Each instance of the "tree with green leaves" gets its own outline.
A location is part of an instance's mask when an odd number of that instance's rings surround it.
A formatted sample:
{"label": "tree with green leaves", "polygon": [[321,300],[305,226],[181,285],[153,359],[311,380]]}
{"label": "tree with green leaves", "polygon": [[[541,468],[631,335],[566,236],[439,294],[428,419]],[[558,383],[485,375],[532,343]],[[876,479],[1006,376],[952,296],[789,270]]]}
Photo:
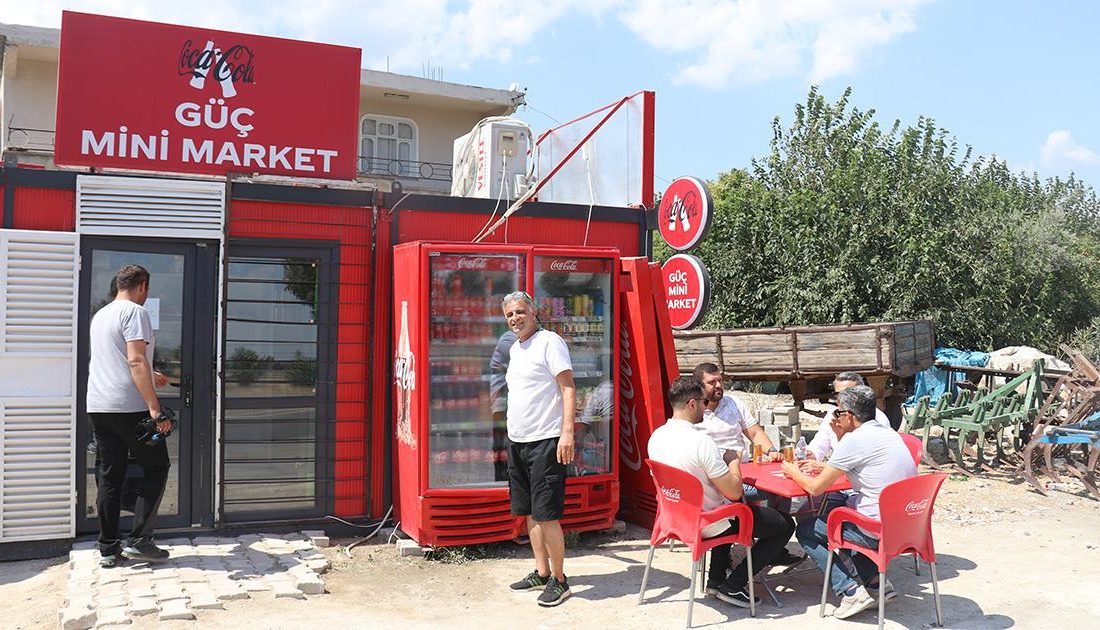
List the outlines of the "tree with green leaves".
{"label": "tree with green leaves", "polygon": [[[769,155],[753,160],[750,168],[730,170],[710,184],[716,212],[710,235],[694,252],[708,265],[716,293],[701,329],[846,323],[922,318],[935,320],[939,344],[984,350],[1027,343],[1051,352],[1079,331],[1100,329],[1100,216],[1100,207],[1094,190],[1074,178],[1041,180],[1035,175],[1013,173],[1002,160],[977,157],[931,118],[922,117],[910,128],[897,121],[885,129],[875,120],[875,112],[850,106],[850,88],[835,102],[829,102],[813,87],[804,103],[797,105],[789,128],[775,118]],[[672,252],[657,250],[663,260]]]}

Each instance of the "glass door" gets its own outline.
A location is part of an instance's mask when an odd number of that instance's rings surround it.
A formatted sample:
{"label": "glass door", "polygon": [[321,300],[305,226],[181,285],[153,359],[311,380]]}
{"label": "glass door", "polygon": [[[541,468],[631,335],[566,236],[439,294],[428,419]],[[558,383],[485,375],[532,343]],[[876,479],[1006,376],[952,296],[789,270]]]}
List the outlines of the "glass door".
{"label": "glass door", "polygon": [[539,316],[545,327],[561,336],[569,347],[577,391],[575,431],[576,457],[568,469],[570,477],[610,473],[611,426],[614,390],[612,380],[613,325],[612,261],[608,259],[586,258],[566,256],[534,256],[534,296],[538,306]]}
{"label": "glass door", "polygon": [[430,252],[430,256],[429,441],[430,448],[429,487],[438,488],[505,486],[507,482],[506,422],[505,418],[506,392],[505,375],[510,347],[516,336],[508,330],[501,309],[501,299],[509,293],[524,288],[525,255],[457,254]]}
{"label": "glass door", "polygon": [[[82,533],[98,531],[96,507],[96,458],[90,425],[85,410],[88,369],[88,328],[92,316],[112,299],[112,279],[119,268],[127,264],[139,264],[150,272],[150,293],[145,306],[151,317],[155,334],[153,369],[167,376],[168,384],[156,390],[162,405],[177,411],[179,426],[167,442],[171,465],[157,523],[159,529],[212,525],[211,452],[214,315],[217,244],[98,238],[82,238],[78,352],[78,447],[77,452],[79,505],[78,528]],[[123,492],[123,532],[128,527],[127,492]],[[128,478],[143,474],[139,465],[131,463]]]}

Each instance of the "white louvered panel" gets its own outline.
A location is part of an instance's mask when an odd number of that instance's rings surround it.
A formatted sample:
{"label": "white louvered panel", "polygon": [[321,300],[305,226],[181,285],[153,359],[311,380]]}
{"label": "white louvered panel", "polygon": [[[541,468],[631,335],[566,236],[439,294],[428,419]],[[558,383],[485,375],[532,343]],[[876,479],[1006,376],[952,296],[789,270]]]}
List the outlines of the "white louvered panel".
{"label": "white louvered panel", "polygon": [[78,236],[72,233],[11,230],[0,230],[0,361],[18,356],[67,358],[71,363],[75,350],[75,329],[78,274]]}
{"label": "white louvered panel", "polygon": [[11,398],[0,400],[0,542],[72,537],[74,533],[75,479],[74,461],[75,399],[69,398]]}
{"label": "white louvered panel", "polygon": [[77,229],[81,234],[139,236],[217,240],[222,239],[225,199],[225,185],[219,182],[96,176],[87,175],[77,177]]}

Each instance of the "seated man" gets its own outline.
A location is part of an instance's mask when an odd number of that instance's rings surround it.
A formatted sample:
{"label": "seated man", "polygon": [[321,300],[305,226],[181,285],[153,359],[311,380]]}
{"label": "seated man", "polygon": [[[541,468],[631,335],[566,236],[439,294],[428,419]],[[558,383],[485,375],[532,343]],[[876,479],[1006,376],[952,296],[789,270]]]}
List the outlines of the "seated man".
{"label": "seated man", "polygon": [[[648,443],[648,452],[651,459],[688,472],[700,480],[704,492],[703,509],[710,510],[742,498],[742,482],[737,459],[727,465],[723,460],[715,443],[704,433],[693,428],[702,420],[705,401],[701,384],[696,378],[678,378],[670,387],[669,394],[674,416],[654,431]],[[743,561],[727,575],[730,564],[730,545],[721,545],[712,550],[706,592],[726,602],[742,607],[749,607],[747,587],[749,578],[747,564]],[[774,559],[785,551],[785,546],[794,529],[783,516],[774,509],[749,505],[754,517],[753,534],[757,541],[752,550],[757,570],[773,563]],[[727,519],[704,526],[701,534],[706,538],[737,533],[737,525]]]}
{"label": "seated man", "polygon": [[[831,409],[823,418],[820,429],[808,445],[806,455],[808,462],[800,468],[807,472],[819,471],[824,467],[823,462],[829,458],[834,450],[838,440],[836,432],[832,428],[832,422],[835,415],[835,409]],[[837,394],[853,386],[866,384],[862,376],[855,372],[841,372],[834,377],[833,386],[834,392]],[[876,407],[874,420],[870,424],[878,424],[888,428],[892,428],[889,419],[882,410]]]}
{"label": "seated man", "polygon": [[694,369],[693,376],[703,385],[706,405],[704,412],[704,419],[696,428],[706,431],[722,450],[725,459],[729,460],[739,453],[741,462],[752,461],[753,445],[759,444],[770,459],[780,460],[780,455],[763,429],[744,403],[732,395],[725,394],[720,367],[712,363],[701,363]]}
{"label": "seated man", "polygon": [[[832,425],[839,441],[830,459],[816,476],[810,476],[801,470],[798,463],[785,461],[781,469],[811,495],[821,495],[842,473],[847,477],[854,491],[846,504],[869,518],[879,519],[879,495],[888,484],[917,475],[916,467],[901,437],[890,428],[873,423],[876,406],[876,395],[868,386],[852,386],[837,394],[837,408]],[[828,578],[833,589],[842,599],[833,616],[847,618],[876,604],[876,598],[867,589],[878,590],[878,571],[874,562],[862,555],[842,551],[839,555],[849,557],[855,569],[854,573],[840,558],[833,563],[832,573]],[[823,571],[828,560],[827,525],[828,512],[838,506],[834,505],[820,516],[803,520],[798,526],[796,534],[800,544]],[[843,538],[871,548],[877,548],[879,542],[854,525],[845,524],[842,533]],[[888,581],[883,585],[887,599],[892,596],[892,587]]]}

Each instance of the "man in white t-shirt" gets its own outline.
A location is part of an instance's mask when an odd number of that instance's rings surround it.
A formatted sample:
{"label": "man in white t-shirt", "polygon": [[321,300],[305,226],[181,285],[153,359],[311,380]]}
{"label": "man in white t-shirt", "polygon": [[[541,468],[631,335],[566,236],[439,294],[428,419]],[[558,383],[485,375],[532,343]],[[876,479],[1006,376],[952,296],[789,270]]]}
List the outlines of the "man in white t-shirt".
{"label": "man in white t-shirt", "polygon": [[[832,456],[816,476],[807,475],[796,462],[783,462],[782,470],[810,494],[819,496],[843,474],[852,485],[853,493],[847,498],[847,506],[870,518],[879,520],[879,496],[886,485],[917,475],[916,466],[902,438],[891,428],[873,423],[877,399],[872,388],[856,385],[843,390],[837,396],[837,408],[832,426],[840,439]],[[879,585],[878,570],[874,562],[861,554],[842,551],[841,555],[849,558],[855,571],[842,561],[833,562],[832,574],[827,577],[833,589],[842,599],[833,616],[845,619],[876,604]],[[821,569],[825,569],[829,555],[827,531],[828,509],[823,515],[803,520],[798,526],[796,536],[807,553]],[[870,548],[877,548],[879,541],[852,524],[844,524],[842,538]],[[892,585],[888,581],[882,585],[886,599],[892,596]]]}
{"label": "man in white t-shirt", "polygon": [[[138,442],[134,428],[145,418],[162,418],[160,404],[155,393],[155,375],[152,369],[154,336],[150,318],[143,306],[149,294],[149,272],[139,265],[126,265],[116,273],[114,287],[117,291],[113,300],[98,310],[92,318],[89,333],[89,370],[86,407],[94,432],[97,457],[97,513],[100,525],[99,548],[102,567],[114,567],[125,558],[148,562],[167,559],[168,552],[156,546],[153,537],[157,513],[164,490],[170,465],[166,443],[162,439],[151,445]],[[120,534],[120,516],[123,484],[131,455],[143,469],[143,476],[136,486],[135,516],[128,546],[123,546]],[[171,430],[171,423],[163,418],[156,427],[163,433]]]}
{"label": "man in white t-shirt", "polygon": [[[648,443],[649,459],[689,472],[700,481],[703,489],[703,510],[710,510],[731,502],[741,500],[743,496],[740,462],[735,458],[727,465],[714,441],[705,432],[695,429],[704,416],[705,400],[702,384],[694,376],[675,380],[667,393],[674,413],[666,423],[654,431]],[[775,559],[785,553],[785,546],[795,529],[782,514],[774,509],[749,504],[754,517],[753,534],[757,541],[753,546],[754,569],[759,570],[774,563]],[[705,590],[726,602],[742,607],[749,607],[747,562],[743,561],[729,573],[731,544],[715,547],[711,552],[710,569]],[[703,526],[702,537],[709,538],[737,533],[738,526],[727,519]]]}
{"label": "man in white t-shirt", "polygon": [[506,379],[508,393],[507,428],[510,443],[508,455],[511,514],[525,517],[537,568],[521,580],[510,585],[511,590],[543,590],[537,601],[542,606],[556,606],[571,595],[564,572],[564,537],[560,523],[564,510],[566,467],[574,458],[575,385],[569,352],[563,338],[539,325],[534,302],[529,294],[518,290],[505,296],[502,307],[505,318],[516,339],[510,348]]}
{"label": "man in white t-shirt", "polygon": [[702,383],[706,399],[706,407],[703,420],[696,428],[707,432],[723,451],[725,458],[730,459],[739,453],[741,462],[752,461],[752,446],[758,444],[771,460],[777,460],[781,457],[766,433],[744,403],[732,395],[725,393],[720,367],[712,363],[701,363],[694,369],[693,376]]}
{"label": "man in white t-shirt", "polygon": [[[832,427],[832,422],[835,412],[835,408],[828,411],[821,422],[820,428],[807,447],[807,464],[802,466],[802,470],[821,470],[824,466],[823,462],[832,454],[839,439]],[[865,381],[861,375],[855,372],[841,372],[834,377],[833,386],[834,392],[838,394],[845,389],[858,385],[866,385]],[[882,410],[876,407],[875,416],[870,423],[892,428],[889,419]]]}

